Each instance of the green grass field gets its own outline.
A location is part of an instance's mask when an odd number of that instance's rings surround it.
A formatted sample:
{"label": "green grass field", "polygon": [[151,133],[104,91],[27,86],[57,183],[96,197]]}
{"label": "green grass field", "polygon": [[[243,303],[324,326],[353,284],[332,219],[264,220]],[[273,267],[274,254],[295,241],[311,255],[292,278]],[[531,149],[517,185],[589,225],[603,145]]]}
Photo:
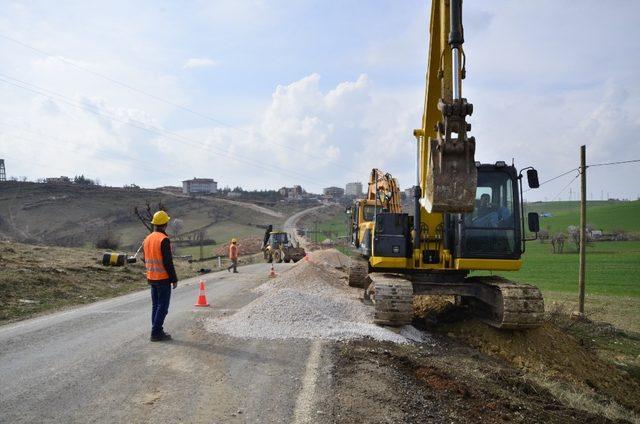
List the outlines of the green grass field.
{"label": "green grass field", "polygon": [[[595,295],[640,297],[640,241],[621,241],[619,242],[595,242],[587,247],[587,262],[586,281],[588,294]],[[544,291],[560,293],[577,293],[579,257],[573,244],[565,243],[565,254],[552,254],[550,243],[527,242],[527,250],[523,257],[523,268],[517,272],[503,274],[508,278],[537,285]],[[624,202],[593,201],[588,203],[588,222],[606,231],[621,228],[631,232],[640,231],[640,201]],[[579,202],[546,202],[529,204],[531,210],[551,213],[553,217],[541,219],[541,226],[551,225],[551,232],[566,231],[566,226],[578,224]],[[318,226],[318,231],[332,231],[345,236],[345,213],[339,213],[323,220]]]}
{"label": "green grass field", "polygon": [[318,224],[318,231],[328,231],[336,234],[339,236],[346,236],[346,216],[345,212],[335,216],[329,220],[322,222]]}
{"label": "green grass field", "polygon": [[[640,241],[628,241],[626,242],[599,242],[587,247],[586,268],[586,290],[588,294],[640,297]],[[527,243],[527,250],[523,257],[523,266],[520,271],[511,273],[504,273],[504,276],[519,282],[526,282],[536,285],[544,291],[571,293],[577,293],[579,260],[578,254],[573,252],[572,246],[565,245],[565,251],[571,252],[560,254],[552,254],[550,243],[542,244],[536,241]]]}
{"label": "green grass field", "polygon": [[[629,232],[640,233],[640,201],[621,202],[617,201],[587,201],[587,223],[592,225],[596,229],[600,229],[606,232],[618,229],[623,229]],[[567,227],[571,225],[579,226],[579,201],[563,201],[561,202],[542,202],[528,203],[526,210],[541,213],[549,213],[553,216],[547,218],[541,217],[540,222],[541,229],[549,229],[551,234],[566,232]]]}

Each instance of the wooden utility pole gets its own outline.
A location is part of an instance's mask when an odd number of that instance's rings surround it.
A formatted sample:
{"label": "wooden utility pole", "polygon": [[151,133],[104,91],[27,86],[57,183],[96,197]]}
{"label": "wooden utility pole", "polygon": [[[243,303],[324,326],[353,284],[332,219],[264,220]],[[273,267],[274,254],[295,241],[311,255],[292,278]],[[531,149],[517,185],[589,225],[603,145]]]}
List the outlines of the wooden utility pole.
{"label": "wooden utility pole", "polygon": [[584,314],[585,291],[585,263],[586,257],[585,253],[586,243],[586,190],[586,168],[586,146],[582,145],[580,148],[580,168],[579,168],[581,180],[581,191],[580,214],[580,234],[579,257],[579,298],[578,311],[580,314]]}

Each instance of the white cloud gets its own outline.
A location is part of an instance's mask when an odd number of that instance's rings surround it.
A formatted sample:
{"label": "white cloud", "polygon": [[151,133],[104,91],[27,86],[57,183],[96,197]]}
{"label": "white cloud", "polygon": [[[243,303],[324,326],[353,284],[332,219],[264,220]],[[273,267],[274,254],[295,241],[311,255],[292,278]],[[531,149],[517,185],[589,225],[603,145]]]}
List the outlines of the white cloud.
{"label": "white cloud", "polygon": [[[298,2],[226,1],[157,8],[143,1],[132,14],[130,3],[119,1],[82,7],[71,17],[60,5],[12,3],[0,20],[4,33],[54,55],[48,59],[12,42],[0,40],[5,59],[0,65],[0,73],[27,81],[129,123],[143,122],[143,127],[163,127],[180,137],[162,136],[87,112],[9,84],[0,84],[3,100],[0,106],[0,121],[19,122],[25,131],[0,128],[0,148],[16,145],[8,173],[36,177],[60,174],[53,165],[116,185],[133,182],[148,186],[174,184],[185,176],[210,175],[225,184],[264,188],[297,182],[312,190],[352,180],[365,180],[371,167],[382,167],[398,177],[403,188],[414,183],[415,141],[410,133],[420,122],[427,50],[427,9],[421,1],[370,9],[363,16],[359,2],[343,2],[337,14],[335,7]],[[575,10],[550,0],[511,2],[465,2],[465,48],[468,58],[464,93],[475,106],[472,134],[478,139],[477,159],[487,162],[515,158],[516,164],[538,166],[543,181],[577,165],[579,144],[586,144],[589,163],[640,157],[640,143],[635,139],[640,129],[640,27],[636,23],[640,3],[627,1],[622,9],[594,0]],[[638,165],[592,168],[589,174],[589,191],[610,191],[612,196],[636,197]],[[561,179],[527,195],[542,198],[553,195],[569,181]],[[144,95],[139,90],[215,118],[208,120]],[[58,58],[125,83],[138,92],[74,68]],[[217,65],[216,72],[199,75],[197,68]],[[15,141],[28,130],[36,131],[29,142]],[[381,26],[358,25],[358,17]],[[153,163],[167,164],[155,173]],[[217,119],[232,124],[235,128],[216,123]],[[46,166],[29,166],[37,159]]]}
{"label": "white cloud", "polygon": [[183,66],[183,69],[206,68],[209,67],[214,67],[218,66],[218,62],[212,59],[206,58],[189,58]]}

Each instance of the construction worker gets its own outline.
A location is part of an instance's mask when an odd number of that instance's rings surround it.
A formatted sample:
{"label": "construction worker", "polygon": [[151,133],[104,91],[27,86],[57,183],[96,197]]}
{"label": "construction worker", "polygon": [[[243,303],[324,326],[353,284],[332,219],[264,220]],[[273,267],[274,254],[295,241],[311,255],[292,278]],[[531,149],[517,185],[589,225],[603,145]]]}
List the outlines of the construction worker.
{"label": "construction worker", "polygon": [[151,222],[154,231],[146,237],[143,243],[144,257],[147,279],[151,289],[152,309],[152,327],[150,339],[152,342],[170,340],[171,336],[163,330],[164,321],[168,311],[171,294],[171,285],[175,290],[178,281],[172,259],[172,251],[170,241],[165,231],[170,218],[165,211],[160,210],[154,214]]}
{"label": "construction worker", "polygon": [[238,256],[238,252],[237,239],[233,238],[229,247],[229,258],[231,262],[231,265],[226,269],[230,272],[233,267],[233,273],[238,273],[237,268]]}
{"label": "construction worker", "polygon": [[269,224],[265,231],[265,233],[263,239],[263,243],[262,248],[264,249],[268,245],[269,237],[270,239],[270,234],[273,230],[273,226]]}

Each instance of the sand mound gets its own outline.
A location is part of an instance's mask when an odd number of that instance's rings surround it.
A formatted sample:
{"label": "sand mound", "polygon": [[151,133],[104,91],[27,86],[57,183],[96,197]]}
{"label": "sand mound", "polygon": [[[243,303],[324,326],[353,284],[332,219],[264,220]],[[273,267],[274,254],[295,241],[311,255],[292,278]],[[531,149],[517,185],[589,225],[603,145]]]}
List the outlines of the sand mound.
{"label": "sand mound", "polygon": [[289,338],[343,340],[366,337],[398,343],[407,343],[411,341],[424,341],[426,336],[412,327],[402,328],[398,333],[373,324],[373,308],[364,305],[360,300],[360,290],[348,287],[344,281],[344,273],[339,268],[348,262],[345,256],[334,250],[315,252],[309,261],[302,261],[284,274],[254,289],[263,295],[244,307],[232,316],[212,319],[208,323],[207,328],[212,332],[243,338],[276,339],[285,339]]}

